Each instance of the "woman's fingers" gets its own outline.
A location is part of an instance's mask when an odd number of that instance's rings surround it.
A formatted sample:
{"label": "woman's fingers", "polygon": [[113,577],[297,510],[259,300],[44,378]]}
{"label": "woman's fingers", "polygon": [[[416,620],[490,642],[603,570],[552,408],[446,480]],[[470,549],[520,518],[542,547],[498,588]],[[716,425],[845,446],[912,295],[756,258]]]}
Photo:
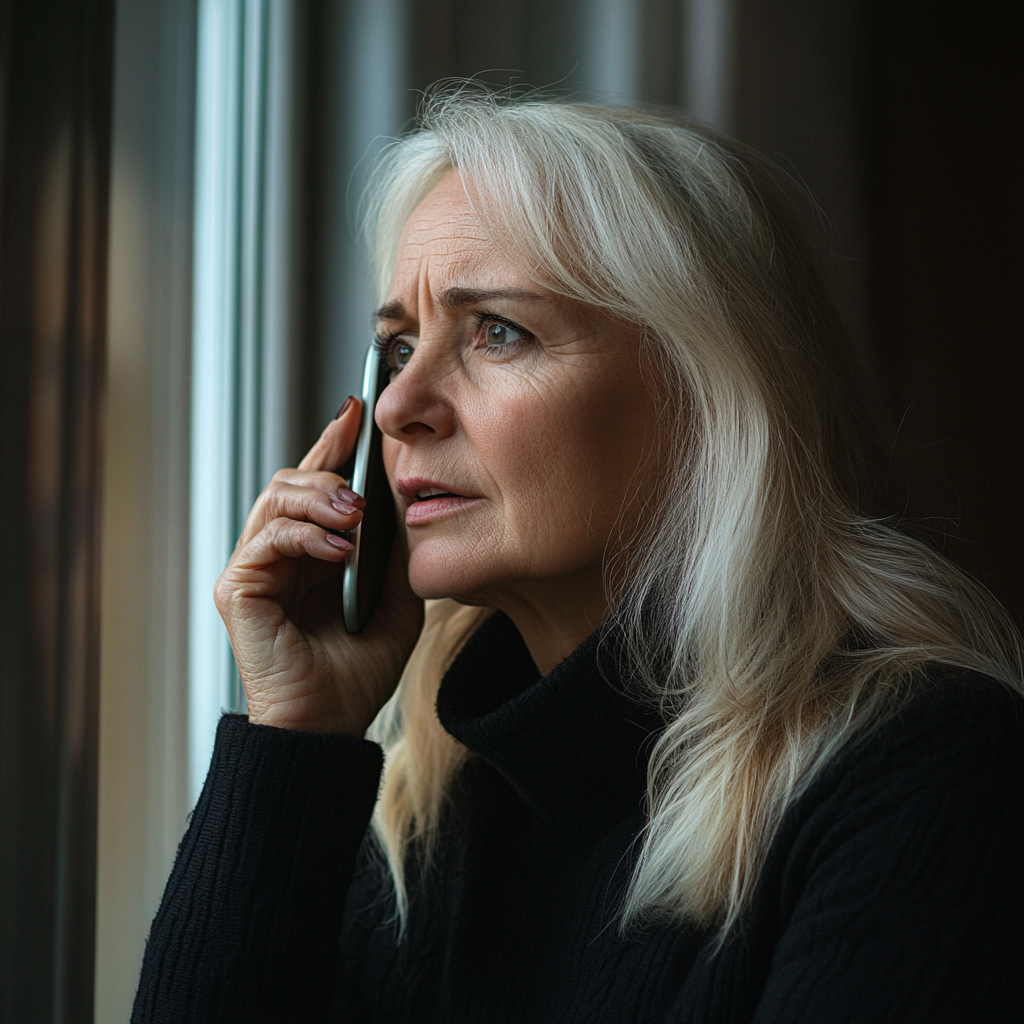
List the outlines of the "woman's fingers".
{"label": "woman's fingers", "polygon": [[[283,562],[309,556],[318,560],[335,563],[342,563],[352,549],[352,544],[343,538],[313,523],[300,522],[284,516],[269,523],[262,531],[236,552],[223,575],[232,580],[238,596],[268,596],[276,591],[280,582],[276,578],[277,567]],[[253,570],[257,571],[250,581],[254,585],[243,588],[245,592],[237,591],[239,574],[249,577]]]}
{"label": "woman's fingers", "polygon": [[295,470],[289,469],[279,471],[254,504],[236,546],[236,552],[246,546],[272,521],[282,516],[314,522],[330,530],[350,530],[358,523],[365,500],[346,486],[346,482],[333,471],[350,456],[358,435],[362,405],[358,399],[350,398],[334,420],[328,426]]}
{"label": "woman's fingers", "polygon": [[333,472],[350,457],[358,436],[362,411],[362,401],[351,396],[340,411],[338,417],[327,426],[320,437],[299,464],[298,469],[305,471],[315,471],[324,470]]}
{"label": "woman's fingers", "polygon": [[353,548],[348,542],[311,523],[282,518],[274,521],[244,546],[238,548],[214,587],[214,601],[231,634],[252,615],[243,610],[247,602],[256,599],[272,598],[278,601],[295,585],[297,572],[302,556],[309,556],[326,569],[328,565],[342,563]]}
{"label": "woman's fingers", "polygon": [[299,471],[283,471],[278,473],[254,505],[241,536],[238,547],[244,546],[270,523],[282,517],[311,522],[332,530],[346,530],[354,528],[360,521],[365,501],[342,484],[336,475],[323,473],[303,473]]}

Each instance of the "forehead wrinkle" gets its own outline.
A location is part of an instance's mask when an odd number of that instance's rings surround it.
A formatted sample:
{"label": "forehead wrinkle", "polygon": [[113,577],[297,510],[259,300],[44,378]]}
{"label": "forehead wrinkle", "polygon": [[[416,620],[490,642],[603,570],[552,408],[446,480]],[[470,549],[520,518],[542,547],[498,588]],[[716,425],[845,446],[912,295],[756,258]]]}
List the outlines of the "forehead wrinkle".
{"label": "forehead wrinkle", "polygon": [[419,320],[425,311],[431,310],[435,305],[430,286],[431,268],[432,262],[440,262],[442,277],[444,272],[444,259],[437,260],[435,255],[428,251],[415,260],[416,270],[414,274],[409,275],[398,290],[402,294],[408,287],[412,308],[408,308],[399,298],[390,300],[380,307],[375,314],[379,320],[395,322],[407,322]]}
{"label": "forehead wrinkle", "polygon": [[[528,281],[508,281],[509,274],[521,277],[487,235],[460,189],[452,196],[451,190],[440,187],[417,208],[406,224],[400,241],[393,285],[406,300],[396,297],[384,303],[376,312],[377,319],[392,322],[418,320],[429,311],[435,313],[448,312],[481,302],[496,299],[537,301],[548,297],[530,290]],[[426,287],[432,277],[437,288]]]}
{"label": "forehead wrinkle", "polygon": [[[416,306],[447,312],[495,300],[541,302],[551,301],[552,296],[514,283],[502,284],[502,278],[508,279],[509,273],[514,277],[522,276],[497,253],[482,253],[470,250],[461,252],[425,253],[418,257],[408,256],[409,263],[415,263],[415,270],[407,275],[400,292],[415,286],[417,294]],[[418,312],[411,309],[399,298],[394,298],[381,305],[375,313],[376,319],[395,322],[415,319]],[[480,283],[444,284],[445,280],[468,278],[472,281],[475,277]],[[429,286],[431,278],[440,280],[436,289]]]}
{"label": "forehead wrinkle", "polygon": [[421,261],[418,282],[417,310],[418,318],[421,322],[424,316],[434,307],[433,296],[430,285],[430,273],[431,257],[428,253]]}
{"label": "forehead wrinkle", "polygon": [[399,259],[420,258],[424,255],[432,253],[436,255],[456,255],[467,247],[487,248],[493,244],[477,218],[468,210],[453,209],[445,201],[427,199],[414,213],[403,229],[399,245]]}

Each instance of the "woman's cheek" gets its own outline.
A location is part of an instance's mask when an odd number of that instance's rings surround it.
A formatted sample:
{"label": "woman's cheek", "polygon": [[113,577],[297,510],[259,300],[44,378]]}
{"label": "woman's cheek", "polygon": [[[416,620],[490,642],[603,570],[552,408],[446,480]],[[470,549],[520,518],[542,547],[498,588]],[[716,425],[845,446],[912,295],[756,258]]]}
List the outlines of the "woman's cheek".
{"label": "woman's cheek", "polygon": [[396,468],[400,443],[385,434],[382,437],[382,455],[386,473],[388,480],[393,492],[397,496],[395,485]]}

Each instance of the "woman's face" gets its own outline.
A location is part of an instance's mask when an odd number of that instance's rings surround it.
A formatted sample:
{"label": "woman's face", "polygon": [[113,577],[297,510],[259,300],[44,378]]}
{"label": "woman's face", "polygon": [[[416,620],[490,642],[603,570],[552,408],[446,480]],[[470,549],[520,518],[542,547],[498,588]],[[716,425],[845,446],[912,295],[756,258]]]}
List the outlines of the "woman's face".
{"label": "woman's face", "polygon": [[384,459],[408,540],[410,585],[421,597],[450,597],[537,617],[566,615],[570,604],[584,610],[594,629],[605,612],[601,563],[610,540],[612,549],[632,535],[657,475],[653,453],[659,436],[655,401],[641,373],[639,332],[602,312],[549,291],[518,271],[486,236],[472,210],[456,172],[450,172],[416,209],[403,231],[388,301],[378,312],[378,336],[390,339],[387,360],[396,371],[377,404],[376,419],[384,434]]}

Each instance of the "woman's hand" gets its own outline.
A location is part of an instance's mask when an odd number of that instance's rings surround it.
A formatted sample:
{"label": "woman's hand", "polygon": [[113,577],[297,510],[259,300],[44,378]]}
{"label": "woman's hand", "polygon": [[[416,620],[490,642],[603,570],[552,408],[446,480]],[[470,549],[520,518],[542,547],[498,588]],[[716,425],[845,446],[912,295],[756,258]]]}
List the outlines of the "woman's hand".
{"label": "woman's hand", "polygon": [[359,634],[347,634],[342,620],[340,570],[352,547],[328,530],[351,530],[362,518],[365,501],[353,493],[333,470],[350,456],[358,433],[361,403],[351,399],[338,419],[331,422],[297,469],[280,470],[256,501],[231,558],[215,587],[215,603],[227,627],[247,697],[251,722],[298,730],[361,736],[392,693],[423,625],[423,603],[409,587],[400,530],[394,545],[382,593],[370,620]]}

